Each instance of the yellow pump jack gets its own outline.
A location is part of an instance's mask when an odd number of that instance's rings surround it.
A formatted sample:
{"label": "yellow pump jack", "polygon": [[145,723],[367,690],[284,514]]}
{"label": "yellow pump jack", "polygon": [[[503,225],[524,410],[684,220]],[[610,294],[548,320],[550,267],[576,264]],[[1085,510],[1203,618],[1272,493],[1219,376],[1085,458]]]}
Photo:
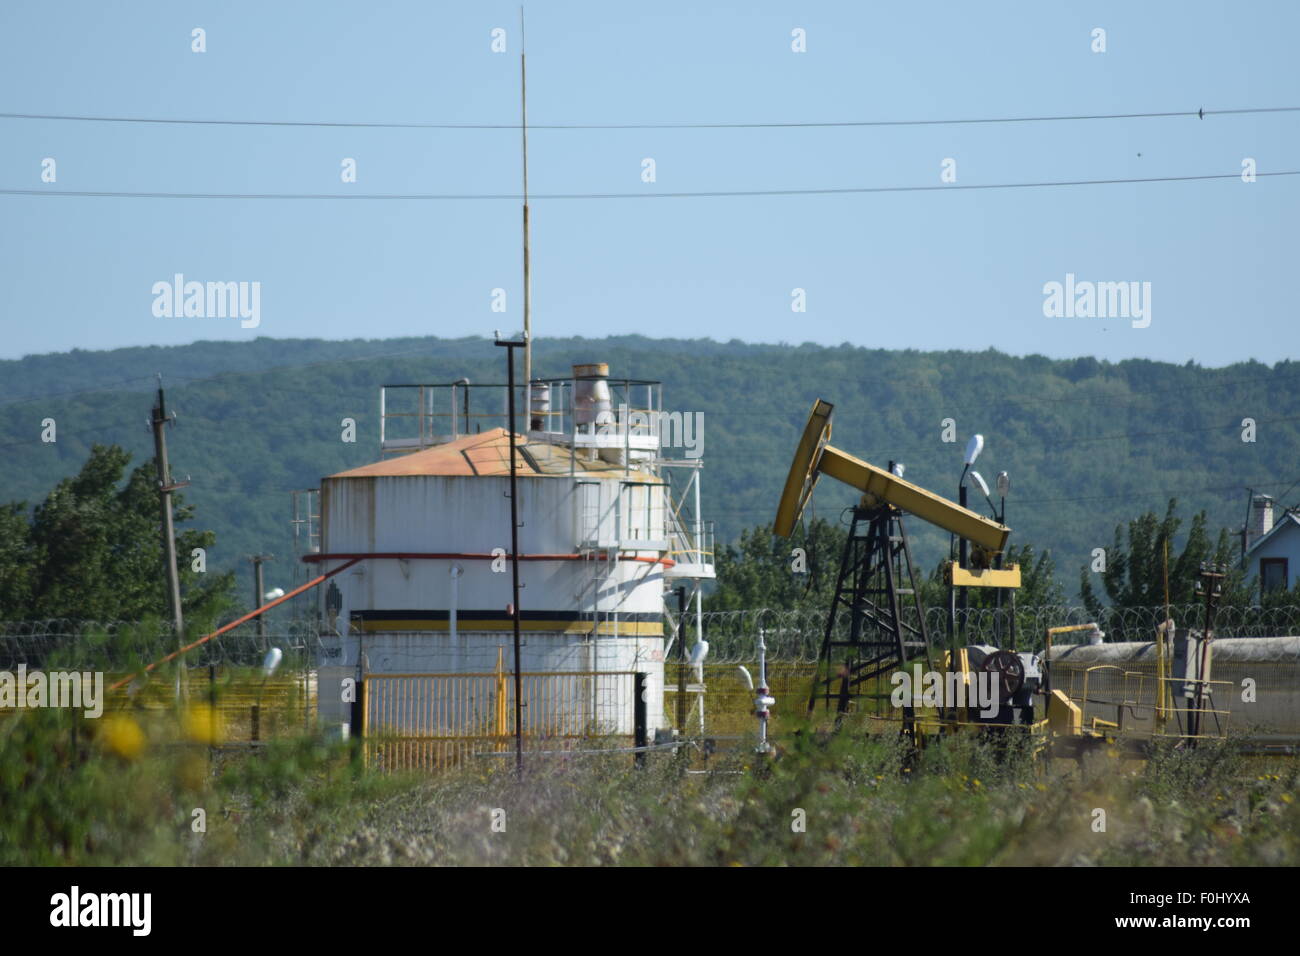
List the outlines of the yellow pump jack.
{"label": "yellow pump jack", "polygon": [[[856,708],[860,699],[876,700],[878,712],[886,697],[893,701],[907,731],[916,732],[920,710],[908,696],[882,692],[884,683],[915,662],[924,661],[932,673],[938,665],[966,691],[976,670],[996,672],[1002,692],[1019,690],[1016,677],[1025,675],[1022,661],[1010,652],[983,653],[979,667],[972,664],[967,648],[953,648],[936,661],[926,628],[903,518],[910,514],[966,540],[972,547],[969,568],[950,561],[944,570],[949,584],[958,587],[1019,588],[1021,581],[1020,567],[995,568],[995,558],[1004,550],[1011,529],[829,444],[833,405],[819,399],[814,405],[798,445],[777,509],[774,532],[789,538],[823,473],[862,492],[842,559],[809,704],[810,714],[820,696],[828,706],[834,698],[840,713]],[[841,614],[848,614],[847,635],[835,629]],[[962,716],[947,703],[939,711],[953,719]]]}

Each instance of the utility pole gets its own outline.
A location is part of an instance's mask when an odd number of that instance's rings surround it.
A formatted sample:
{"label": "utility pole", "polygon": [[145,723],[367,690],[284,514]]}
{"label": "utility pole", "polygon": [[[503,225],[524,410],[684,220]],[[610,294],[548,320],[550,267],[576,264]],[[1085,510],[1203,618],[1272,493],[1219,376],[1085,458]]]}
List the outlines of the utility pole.
{"label": "utility pole", "polygon": [[526,341],[502,341],[498,338],[495,345],[507,348],[508,362],[508,423],[510,466],[511,559],[512,581],[512,602],[510,608],[512,623],[514,651],[514,703],[516,754],[516,773],[521,776],[523,771],[522,733],[521,641],[520,630],[520,603],[517,490],[517,462],[515,420],[515,384],[513,352],[515,348],[526,347]]}
{"label": "utility pole", "polygon": [[[164,426],[174,420],[174,416],[167,416],[162,381],[160,373],[158,379],[157,404],[153,410],[151,422],[155,447],[155,457],[160,498],[160,513],[161,535],[166,584],[174,631],[178,649],[184,646],[184,629],[177,562],[171,494],[175,489],[186,486],[189,482],[171,482]],[[176,696],[179,701],[184,693],[184,664],[178,662],[176,676]]]}
{"label": "utility pole", "polygon": [[521,121],[522,143],[523,209],[523,332],[524,364],[524,420],[526,429],[531,428],[531,385],[532,381],[531,344],[531,290],[530,267],[530,220],[528,174],[528,147],[526,93],[526,51],[523,9],[521,5],[520,9],[521,45]]}
{"label": "utility pole", "polygon": [[[253,563],[254,573],[254,608],[260,608],[265,601],[265,595],[263,569],[262,565],[266,561],[275,559],[273,555],[266,554],[248,555],[248,560]],[[256,619],[256,631],[260,648],[264,652],[268,650],[265,628],[265,620],[263,615],[259,615]]]}

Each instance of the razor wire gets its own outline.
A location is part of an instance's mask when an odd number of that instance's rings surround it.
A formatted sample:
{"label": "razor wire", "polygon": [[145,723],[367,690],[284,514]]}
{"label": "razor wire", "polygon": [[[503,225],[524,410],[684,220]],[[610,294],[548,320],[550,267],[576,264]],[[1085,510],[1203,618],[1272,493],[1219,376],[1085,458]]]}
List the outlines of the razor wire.
{"label": "razor wire", "polygon": [[[0,669],[13,670],[24,664],[29,670],[54,666],[128,671],[157,660],[175,651],[179,644],[191,642],[202,634],[188,633],[179,641],[170,622],[96,621],[64,619],[28,621],[0,621]],[[260,636],[253,621],[210,640],[184,655],[185,666],[191,669],[213,666],[259,667],[271,646],[281,649],[283,668],[301,668],[313,665],[320,642],[317,625],[311,621],[270,622]]]}
{"label": "razor wire", "polygon": [[[962,644],[1008,645],[1014,628],[1016,647],[1026,650],[1039,650],[1045,645],[1048,628],[1096,624],[1107,643],[1150,641],[1167,616],[1181,629],[1198,630],[1204,624],[1204,604],[1190,604],[1091,609],[1078,605],[1051,605],[957,610],[952,619]],[[707,659],[713,663],[749,663],[757,659],[757,644],[760,634],[766,645],[768,661],[815,663],[826,635],[827,614],[823,609],[760,609],[705,611],[702,616],[704,638],[709,644]],[[1220,606],[1214,615],[1213,634],[1219,638],[1279,637],[1300,635],[1300,605],[1270,607]],[[925,613],[926,630],[932,647],[947,646],[950,624],[947,608],[928,608]],[[833,640],[848,640],[851,629],[851,615],[842,612],[836,616]],[[1055,635],[1053,644],[1081,643],[1089,639],[1088,630]],[[915,614],[908,608],[903,619],[915,625]]]}
{"label": "razor wire", "polygon": [[[0,671],[61,665],[127,671],[173,653],[179,643],[169,622],[91,621],[53,619],[34,621],[0,621]],[[1095,623],[1107,642],[1150,641],[1168,614],[1180,629],[1199,630],[1205,617],[1203,603],[1162,606],[1089,609],[1080,605],[1059,605],[958,609],[954,619],[961,644],[1009,645],[1014,622],[1015,644],[1021,650],[1039,650],[1045,645],[1047,628]],[[769,662],[816,663],[826,634],[827,611],[816,608],[756,608],[702,612],[703,636],[709,645],[707,661],[718,665],[756,662],[759,636],[763,637]],[[183,657],[190,669],[212,666],[258,667],[269,647],[281,648],[284,668],[305,669],[315,667],[323,646],[320,624],[309,619],[267,623],[263,638],[252,621],[197,647]],[[1213,632],[1219,638],[1300,636],[1300,604],[1271,607],[1226,606],[1216,609]],[[925,609],[925,626],[932,648],[949,644],[949,610],[939,606]],[[851,614],[837,613],[833,639],[846,641],[851,635]],[[1054,636],[1054,644],[1082,643],[1090,639],[1087,630]],[[919,624],[913,607],[904,609],[904,620],[915,627]]]}

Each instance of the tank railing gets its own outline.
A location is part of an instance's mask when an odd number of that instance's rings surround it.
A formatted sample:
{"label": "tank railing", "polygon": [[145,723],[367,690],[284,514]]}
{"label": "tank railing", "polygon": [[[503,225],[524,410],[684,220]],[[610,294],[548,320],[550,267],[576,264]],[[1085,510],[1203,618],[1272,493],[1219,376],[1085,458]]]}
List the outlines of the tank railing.
{"label": "tank railing", "polygon": [[[508,416],[507,386],[503,384],[434,384],[388,385],[381,387],[380,437],[382,449],[401,451],[418,450],[497,427],[506,427]],[[525,388],[516,384],[516,417],[523,416]]]}
{"label": "tank railing", "polygon": [[684,522],[678,514],[670,510],[668,514],[668,521],[670,548],[669,557],[676,562],[703,565],[712,565],[714,560],[714,542],[715,536],[714,523],[710,521],[703,522],[697,539],[693,522]]}
{"label": "tank railing", "polygon": [[[508,427],[507,384],[448,383],[444,384],[398,384],[381,386],[380,404],[380,438],[383,451],[404,452],[422,449],[497,427]],[[661,383],[631,379],[607,379],[611,393],[609,412],[613,429],[603,425],[597,433],[577,424],[573,402],[576,380],[570,379],[534,379],[532,389],[549,389],[549,401],[545,404],[539,401],[531,409],[530,421],[516,426],[535,440],[553,441],[575,447],[624,448],[624,452],[657,450],[658,444],[645,442],[653,430],[639,424],[626,428],[633,413],[643,413],[654,423],[662,411]],[[521,383],[516,385],[516,417],[523,419],[528,387]],[[541,429],[530,427],[540,419]]]}
{"label": "tank railing", "polygon": [[711,566],[714,562],[715,525],[712,521],[704,522],[696,511],[699,501],[699,485],[701,473],[698,463],[688,469],[689,476],[683,486],[677,482],[679,467],[671,461],[661,460],[661,464],[666,465],[669,482],[665,522],[671,558],[676,562]]}
{"label": "tank railing", "polygon": [[291,525],[293,529],[295,554],[318,553],[320,548],[321,521],[320,508],[320,488],[295,490],[291,491],[291,504],[292,512]]}

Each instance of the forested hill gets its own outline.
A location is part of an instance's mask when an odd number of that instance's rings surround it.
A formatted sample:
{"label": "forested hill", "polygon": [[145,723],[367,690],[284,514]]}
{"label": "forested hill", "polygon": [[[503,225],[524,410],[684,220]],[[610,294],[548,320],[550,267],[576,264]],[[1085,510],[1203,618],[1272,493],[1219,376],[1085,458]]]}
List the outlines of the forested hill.
{"label": "forested hill", "polygon": [[[955,496],[965,441],[974,432],[985,434],[985,451],[977,466],[991,485],[999,470],[1012,476],[1007,518],[1016,539],[1053,552],[1061,578],[1071,590],[1092,549],[1110,544],[1116,524],[1177,496],[1182,514],[1208,509],[1212,529],[1241,526],[1248,487],[1280,495],[1300,476],[1300,362],[1240,364],[1218,369],[1135,360],[1118,363],[956,352],[892,352],[851,347],[779,346],[619,337],[601,340],[541,339],[534,349],[535,375],[560,376],[576,362],[608,361],[613,376],[662,380],[666,409],[704,413],[705,507],[725,542],[752,525],[769,523],[795,444],[814,398],[835,404],[834,444],[874,463],[905,462],[907,478],[941,494]],[[174,474],[192,479],[184,498],[197,508],[197,525],[218,535],[210,568],[243,568],[243,555],[267,551],[282,557],[267,586],[288,580],[290,489],[315,487],[323,475],[378,459],[378,385],[397,382],[504,381],[503,351],[485,339],[263,340],[36,356],[0,363],[0,498],[39,503],[58,480],[76,472],[94,443],[120,443],[142,462],[153,455],[148,418],[155,373],[161,371],[178,424],[168,435]],[[834,517],[853,495],[827,480],[816,496],[817,514]],[[930,567],[947,547],[945,539],[914,524],[921,564]],[[340,421],[348,416],[358,423],[356,444],[340,441]],[[42,419],[57,421],[57,443],[41,442]],[[1254,441],[1243,441],[1243,419],[1254,419]],[[945,419],[953,419],[952,442],[944,442]]]}

